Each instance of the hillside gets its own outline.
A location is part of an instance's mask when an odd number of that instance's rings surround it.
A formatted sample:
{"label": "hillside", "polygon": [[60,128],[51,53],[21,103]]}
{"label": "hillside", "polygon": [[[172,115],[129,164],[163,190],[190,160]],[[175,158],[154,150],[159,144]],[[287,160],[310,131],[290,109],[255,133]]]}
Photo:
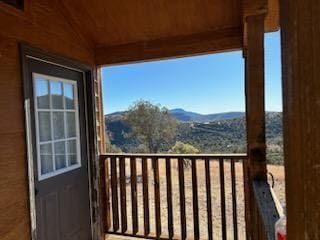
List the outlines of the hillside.
{"label": "hillside", "polygon": [[[176,108],[176,109],[169,110],[170,114],[179,121],[184,122],[199,122],[203,123],[222,120],[232,119],[244,117],[245,112],[227,112],[223,113],[207,114],[201,114],[189,111],[185,111],[185,110],[180,108]],[[106,117],[110,120],[119,120],[123,117],[126,112],[124,111],[118,111],[120,112],[116,112],[106,115]]]}
{"label": "hillside", "polygon": [[186,111],[183,109],[178,108],[176,109],[169,110],[169,111],[173,117],[174,116],[178,121],[187,122],[209,122],[223,120],[231,119],[240,118],[244,116],[244,112],[228,112],[224,113],[208,114],[201,114],[188,111]]}
{"label": "hillside", "polygon": [[[195,121],[191,122],[185,118],[181,121],[181,115],[175,115],[181,111],[173,110],[173,116],[179,120],[179,123],[177,128],[176,137],[172,142],[162,146],[162,151],[166,151],[177,141],[181,141],[193,145],[204,153],[222,153],[245,152],[246,143],[245,134],[245,122],[244,113],[239,112],[233,115],[233,113],[211,114],[207,116],[216,115],[216,119],[226,118],[222,120],[214,120],[209,122]],[[282,153],[283,149],[282,144],[282,113],[276,112],[268,112],[266,115],[266,126],[267,148],[268,158],[269,162],[278,163],[282,163]],[[125,152],[134,152],[139,144],[135,139],[130,139],[125,137],[130,130],[130,127],[122,120],[123,114],[118,113],[106,116],[106,126],[111,143],[116,146],[121,148]],[[198,116],[192,113],[190,118],[195,119],[199,119]],[[232,116],[241,116],[231,119],[227,119]]]}

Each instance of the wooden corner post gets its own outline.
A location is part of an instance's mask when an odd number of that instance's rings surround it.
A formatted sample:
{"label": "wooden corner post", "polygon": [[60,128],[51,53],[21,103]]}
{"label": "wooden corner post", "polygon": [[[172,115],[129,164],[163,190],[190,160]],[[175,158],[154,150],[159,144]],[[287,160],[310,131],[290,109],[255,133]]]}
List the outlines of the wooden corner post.
{"label": "wooden corner post", "polygon": [[264,80],[264,30],[265,12],[253,15],[244,16],[244,38],[245,78],[246,112],[247,143],[248,161],[244,166],[245,182],[245,211],[247,239],[254,240],[259,238],[260,225],[257,207],[254,199],[253,186],[253,180],[267,180],[266,155],[265,122]]}
{"label": "wooden corner post", "polygon": [[287,232],[288,239],[293,240],[307,239],[320,240],[320,212],[319,208],[320,200],[320,86],[320,0],[280,0],[281,8],[281,26],[282,56],[283,96],[284,145],[284,151],[286,186]]}
{"label": "wooden corner post", "polygon": [[99,169],[99,184],[100,211],[101,211],[100,215],[102,224],[101,228],[103,239],[110,226],[110,213],[109,190],[108,192],[109,186],[109,179],[108,172],[109,174],[108,165],[108,161],[100,156],[106,152],[105,127],[104,116],[103,112],[102,89],[101,67],[96,67],[94,73],[94,88],[95,102],[96,110],[95,108],[96,118],[97,145],[99,157],[98,165]]}

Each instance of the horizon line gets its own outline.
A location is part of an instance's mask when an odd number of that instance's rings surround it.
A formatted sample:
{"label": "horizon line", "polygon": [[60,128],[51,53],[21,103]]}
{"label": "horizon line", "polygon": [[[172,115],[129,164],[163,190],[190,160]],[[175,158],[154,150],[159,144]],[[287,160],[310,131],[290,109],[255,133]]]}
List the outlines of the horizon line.
{"label": "horizon line", "polygon": [[[219,112],[208,113],[204,113],[188,110],[182,109],[184,108],[174,108],[170,109],[167,109],[170,111],[178,109],[180,109],[186,112],[188,112],[204,115],[218,114],[231,113],[246,113],[246,111],[240,110],[234,110]],[[128,111],[128,109],[126,110],[121,110],[110,112],[108,112],[104,111],[104,115],[108,115],[111,114],[124,112]],[[265,112],[272,112],[281,113],[284,111],[274,110],[265,110]]]}

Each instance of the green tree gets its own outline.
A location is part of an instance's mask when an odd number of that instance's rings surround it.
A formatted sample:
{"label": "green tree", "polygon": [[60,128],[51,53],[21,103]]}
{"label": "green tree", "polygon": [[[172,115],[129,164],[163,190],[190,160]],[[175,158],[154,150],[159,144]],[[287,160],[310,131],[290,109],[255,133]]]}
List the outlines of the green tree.
{"label": "green tree", "polygon": [[172,140],[175,136],[176,129],[177,125],[177,121],[172,117],[166,108],[156,105],[154,105],[147,101],[140,100],[131,107],[129,109],[125,116],[125,120],[130,127],[131,127],[131,131],[127,135],[127,137],[134,137],[140,141],[141,143],[146,145],[150,153],[156,153],[160,150],[161,145],[166,144]]}
{"label": "green tree", "polygon": [[196,154],[200,152],[197,148],[190,144],[184,143],[180,141],[177,141],[173,147],[169,150],[169,153],[182,154]]}
{"label": "green tree", "polygon": [[148,147],[144,144],[139,144],[138,146],[132,149],[132,152],[137,153],[148,153],[149,151]]}
{"label": "green tree", "polygon": [[106,133],[106,140],[105,138],[106,144],[106,151],[109,153],[121,153],[123,152],[121,148],[113,144],[111,144],[109,136]]}
{"label": "green tree", "polygon": [[[177,141],[173,147],[169,150],[169,153],[182,154],[196,154],[200,152],[199,150],[190,144],[184,143],[180,141]],[[191,160],[187,158],[184,158],[183,160],[183,164],[185,168],[189,168],[191,165]]]}

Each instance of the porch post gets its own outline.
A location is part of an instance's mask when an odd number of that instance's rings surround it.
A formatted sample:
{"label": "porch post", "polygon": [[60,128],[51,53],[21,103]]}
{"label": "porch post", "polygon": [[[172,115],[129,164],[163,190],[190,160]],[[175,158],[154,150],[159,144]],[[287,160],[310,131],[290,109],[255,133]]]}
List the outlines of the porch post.
{"label": "porch post", "polygon": [[102,67],[96,67],[95,70],[95,81],[94,79],[95,85],[94,84],[95,90],[95,96],[96,106],[97,132],[98,152],[101,153],[105,153],[106,149],[105,130],[105,123],[103,111],[102,87],[101,68]]}
{"label": "porch post", "polygon": [[265,122],[264,80],[264,26],[265,14],[256,15],[246,16],[244,20],[245,30],[245,46],[244,50],[245,66],[245,85],[246,107],[247,150],[249,161],[244,165],[245,181],[245,202],[246,212],[245,216],[246,220],[246,225],[247,239],[258,239],[258,233],[260,226],[258,212],[255,203],[253,191],[253,180],[267,180],[266,157]]}
{"label": "porch post", "polygon": [[96,122],[97,144],[98,159],[97,166],[99,170],[99,178],[96,180],[99,181],[97,189],[98,189],[99,207],[99,211],[101,211],[96,214],[99,216],[101,223],[100,229],[101,231],[101,239],[105,239],[106,230],[108,230],[110,226],[110,213],[109,190],[108,192],[109,186],[108,165],[105,160],[100,158],[100,155],[106,153],[105,127],[105,123],[103,111],[102,86],[101,67],[96,66],[94,70],[94,86],[95,106]]}
{"label": "porch post", "polygon": [[319,210],[320,196],[320,14],[320,4],[319,0],[282,0],[281,2],[282,52],[283,100],[284,136],[284,152],[286,185],[287,229],[288,239],[293,240],[307,239],[320,240],[320,214]]}

